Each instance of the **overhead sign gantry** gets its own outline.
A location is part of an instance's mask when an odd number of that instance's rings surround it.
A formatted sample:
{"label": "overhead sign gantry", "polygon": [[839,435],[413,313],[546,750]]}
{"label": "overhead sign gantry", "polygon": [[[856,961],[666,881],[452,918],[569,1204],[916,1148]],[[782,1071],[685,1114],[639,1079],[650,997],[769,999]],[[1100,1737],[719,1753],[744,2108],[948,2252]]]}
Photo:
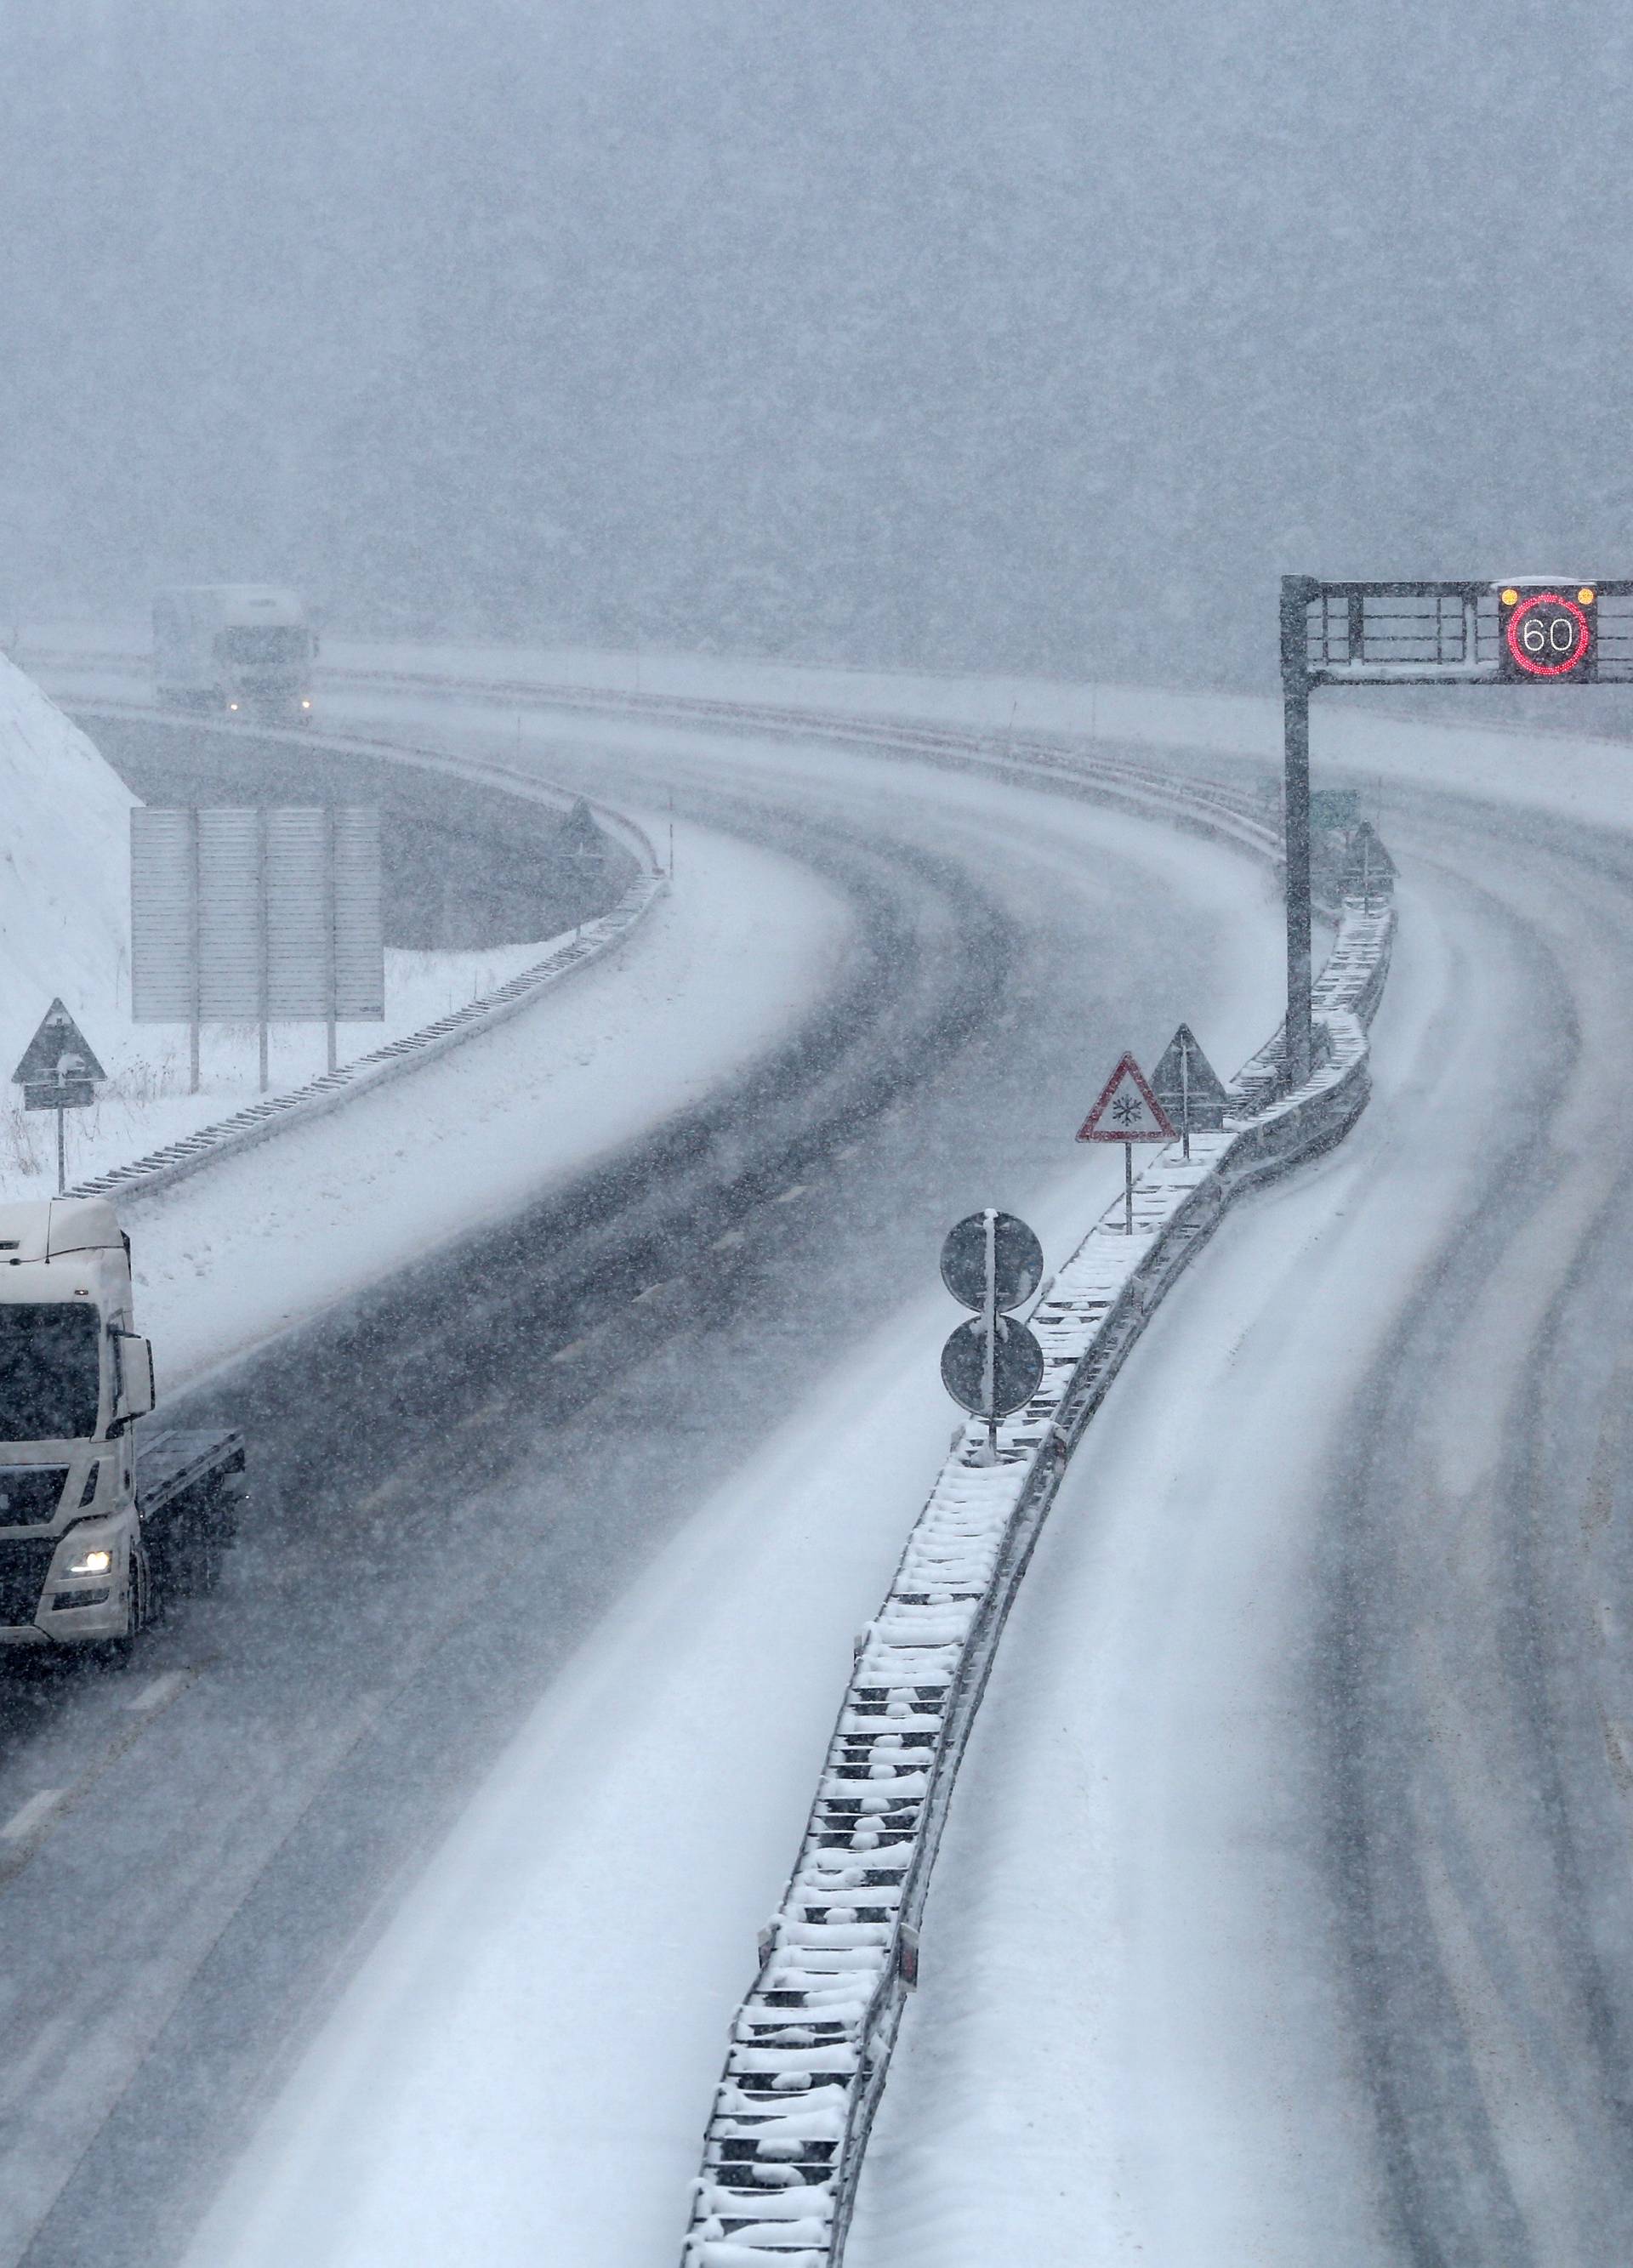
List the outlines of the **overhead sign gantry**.
{"label": "overhead sign gantry", "polygon": [[1309,733],[1309,695],[1319,687],[1417,684],[1517,686],[1633,682],[1633,581],[1585,577],[1517,577],[1474,580],[1326,581],[1289,575],[1281,582],[1281,656],[1284,707],[1287,969],[1286,1081],[1295,1086],[1309,1076],[1312,1065]]}

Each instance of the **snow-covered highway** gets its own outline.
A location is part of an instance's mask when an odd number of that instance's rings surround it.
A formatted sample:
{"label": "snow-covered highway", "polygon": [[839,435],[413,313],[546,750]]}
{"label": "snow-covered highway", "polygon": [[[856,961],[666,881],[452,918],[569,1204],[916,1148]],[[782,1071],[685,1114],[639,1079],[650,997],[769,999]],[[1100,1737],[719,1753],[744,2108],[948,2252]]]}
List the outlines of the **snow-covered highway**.
{"label": "snow-covered highway", "polygon": [[[639,1814],[654,1786],[706,1836],[666,1845],[699,1928],[637,1950],[672,1972],[678,2018],[661,2029],[514,2042],[506,2096],[537,2125],[545,2108],[529,2089],[605,2051],[595,2099],[621,2103],[641,2139],[552,2119],[551,2198],[572,2249],[602,2251],[610,2191],[624,2220],[615,2255],[669,2243],[724,2019],[775,1879],[831,1705],[831,1670],[876,1593],[947,1430],[939,1386],[913,1352],[935,1338],[934,1252],[949,1214],[999,1192],[1063,1239],[1102,1182],[1068,1148],[1094,1071],[1131,1035],[1148,1049],[1186,1014],[1227,1058],[1245,1053],[1273,1018],[1275,909],[1262,866],[1160,823],[868,754],[644,727],[579,749],[536,723],[521,751],[558,779],[573,766],[661,819],[671,782],[682,822],[753,839],[760,857],[798,856],[852,908],[853,944],[752,1074],[565,1185],[549,1163],[529,1208],[232,1369],[190,1408],[229,1407],[251,1430],[262,1513],[225,1594],[155,1636],[129,1678],[41,1686],[13,1721],[4,1808],[68,1788],[18,1854],[7,2016],[12,2132],[4,2257],[33,2262],[172,2257],[257,2116],[264,2090],[508,1737],[600,1628],[672,1536],[683,1554],[734,1515],[756,1550],[727,1550],[696,1620],[670,1616],[661,1671],[582,1730],[519,1878],[548,1891],[595,1789],[623,1786]],[[809,1483],[748,1516],[737,1488],[790,1408],[842,1445],[850,1406],[906,1391],[900,1501]],[[626,1907],[591,1899],[579,1936],[550,1940],[575,1992],[598,1976],[611,1992],[632,1955]],[[122,1956],[113,1980],[70,1957],[110,1896],[121,1908]],[[735,1621],[768,1640],[746,1715],[727,1631]],[[439,732],[491,757],[494,722],[442,707]],[[428,2182],[491,2183],[478,2156],[421,2166]],[[723,1769],[735,1789],[726,1832],[702,1800]],[[494,2258],[526,2225],[495,2196]],[[617,1815],[604,1824],[606,1871],[633,1845]],[[796,1612],[780,1575],[796,1539],[804,1556]],[[427,1937],[439,1957],[471,1949],[446,1926]],[[174,1670],[160,1706],[131,1707]]]}
{"label": "snow-covered highway", "polygon": [[[253,1415],[277,1504],[233,1589],[156,1646],[142,1675],[181,1672],[138,1740],[103,1733],[110,1690],[77,1682],[7,1784],[22,1803],[88,1726],[109,1761],[16,1881],[49,1884],[15,1943],[62,2002],[61,1886],[117,1851],[164,1992],[122,2007],[120,2054],[92,2071],[17,2000],[10,2023],[41,2113],[83,2106],[79,2169],[18,2153],[42,2222],[12,2225],[10,2258],[330,2264],[663,2256],[673,2248],[724,2026],[790,1856],[853,1628],[873,1605],[945,1438],[930,1260],[946,1219],[994,1194],[1034,1218],[1053,1256],[1083,1228],[1105,1185],[1065,1145],[1097,1069],[1187,1016],[1229,1064],[1275,1020],[1275,909],[1261,869],[1232,850],[1019,780],[690,718],[527,709],[520,733],[482,702],[348,692],[348,712],[622,799],[661,829],[673,793],[688,850],[811,859],[855,940],[803,1009],[816,1049],[793,1057],[491,1233],[234,1370],[200,1407]],[[978,2259],[1616,2264],[1633,2252],[1624,2154],[1633,1687],[1626,1664],[1627,1061],[1629,804],[1615,747],[1349,716],[1327,722],[1324,754],[1384,782],[1403,914],[1367,1116],[1340,1152],[1234,1216],[1147,1335],[1071,1471],[999,1659],[930,1898],[923,1969],[861,2192],[852,2268]],[[1223,777],[1272,740],[1250,703],[1099,698],[1140,739]],[[179,1781],[199,1815],[155,1837],[154,1791]],[[993,714],[992,689],[945,688],[942,715]],[[174,1927],[176,1884],[193,1881],[198,1922]],[[1052,723],[1087,724],[1062,688]]]}

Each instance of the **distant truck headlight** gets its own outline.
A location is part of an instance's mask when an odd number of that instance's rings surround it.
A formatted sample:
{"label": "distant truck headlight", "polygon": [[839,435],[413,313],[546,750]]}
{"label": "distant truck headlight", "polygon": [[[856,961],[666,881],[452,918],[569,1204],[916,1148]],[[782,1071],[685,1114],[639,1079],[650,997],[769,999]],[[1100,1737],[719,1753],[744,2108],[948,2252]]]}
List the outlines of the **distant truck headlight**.
{"label": "distant truck headlight", "polygon": [[73,1576],[86,1577],[107,1573],[113,1566],[113,1553],[109,1548],[95,1547],[85,1550],[69,1563],[66,1572]]}

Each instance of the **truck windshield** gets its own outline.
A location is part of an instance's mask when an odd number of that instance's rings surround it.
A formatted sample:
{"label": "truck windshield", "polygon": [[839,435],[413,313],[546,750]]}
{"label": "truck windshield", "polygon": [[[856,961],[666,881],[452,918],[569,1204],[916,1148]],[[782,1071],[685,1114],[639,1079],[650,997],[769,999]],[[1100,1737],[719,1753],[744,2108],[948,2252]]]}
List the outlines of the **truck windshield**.
{"label": "truck windshield", "polygon": [[99,1396],[99,1315],[90,1306],[55,1304],[0,1305],[0,1441],[86,1439],[96,1431]]}
{"label": "truck windshield", "polygon": [[231,627],[218,633],[215,643],[218,658],[235,664],[297,666],[308,659],[309,633],[304,626]]}

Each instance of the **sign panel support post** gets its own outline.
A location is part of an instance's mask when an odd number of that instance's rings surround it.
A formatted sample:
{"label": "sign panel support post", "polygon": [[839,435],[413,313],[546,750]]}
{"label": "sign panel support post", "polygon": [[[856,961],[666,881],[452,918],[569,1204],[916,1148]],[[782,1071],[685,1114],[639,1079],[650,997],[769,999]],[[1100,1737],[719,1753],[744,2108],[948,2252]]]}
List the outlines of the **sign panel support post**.
{"label": "sign panel support post", "polygon": [[1312,1067],[1312,941],[1309,750],[1310,681],[1306,635],[1307,608],[1320,588],[1310,578],[1288,575],[1282,579],[1280,622],[1284,721],[1284,767],[1283,796],[1287,983],[1283,1059],[1284,1085],[1290,1091],[1308,1079]]}
{"label": "sign panel support post", "polygon": [[189,923],[191,994],[189,1031],[190,1092],[196,1095],[199,1093],[201,1071],[202,982],[201,924],[202,920],[200,828],[198,806],[188,806],[188,835],[190,850],[191,885],[188,915]]}
{"label": "sign panel support post", "polygon": [[995,1462],[997,1449],[996,1382],[997,1290],[996,1241],[997,1212],[993,1207],[984,1210],[984,1300],[982,1311],[986,1339],[983,1386],[988,1431],[988,1450]]}
{"label": "sign panel support post", "polygon": [[257,807],[255,824],[256,858],[257,998],[259,1091],[264,1094],[269,1086],[270,1023],[270,911],[268,899],[268,824],[265,806]]}
{"label": "sign panel support post", "polygon": [[336,858],[335,808],[332,804],[325,806],[324,843],[324,929],[327,1025],[327,1071],[332,1074],[337,1068],[338,947],[336,934]]}

